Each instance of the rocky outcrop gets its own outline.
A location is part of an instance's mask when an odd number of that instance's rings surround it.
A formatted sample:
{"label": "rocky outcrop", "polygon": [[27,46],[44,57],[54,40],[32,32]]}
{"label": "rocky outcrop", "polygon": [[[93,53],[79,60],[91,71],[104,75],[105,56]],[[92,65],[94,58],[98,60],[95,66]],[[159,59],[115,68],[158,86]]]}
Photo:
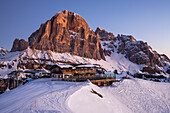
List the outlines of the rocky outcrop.
{"label": "rocky outcrop", "polygon": [[7,50],[2,47],[0,47],[0,57],[1,57],[8,53],[10,51]]}
{"label": "rocky outcrop", "polygon": [[18,40],[20,39],[15,39],[13,43],[13,45],[11,51],[12,52],[18,51],[22,51],[28,48],[28,42],[23,39]]}
{"label": "rocky outcrop", "polygon": [[68,52],[74,55],[78,55],[78,56],[96,59],[100,60],[101,59],[105,59],[102,48],[101,47],[100,40],[99,36],[92,31],[89,27],[85,20],[79,15],[75,13],[65,10],[59,13],[58,13],[54,16],[48,21],[44,24],[42,24],[40,28],[29,37],[29,44],[30,48],[40,50],[52,50],[52,51],[61,53]]}
{"label": "rocky outcrop", "polygon": [[161,71],[155,68],[148,66],[150,67],[145,67],[140,71],[145,72],[147,72],[149,74],[153,74],[158,73],[159,75]]}
{"label": "rocky outcrop", "polygon": [[100,38],[102,41],[106,40],[106,41],[110,40],[114,38],[114,34],[113,33],[109,33],[103,29],[99,27],[98,26],[95,32],[95,34],[99,34]]}
{"label": "rocky outcrop", "polygon": [[[105,30],[101,28],[97,28],[95,32],[96,34],[97,32],[100,36],[102,46],[104,50],[104,54],[110,56],[111,54],[111,52],[116,52],[120,54],[124,54],[126,58],[127,58],[134,63],[139,64],[137,65],[144,64],[148,66],[155,67],[156,67],[156,65],[160,67],[166,66],[165,60],[166,62],[170,62],[168,57],[166,55],[162,55],[158,54],[155,50],[154,52],[151,47],[145,42],[141,41],[137,41],[133,36],[129,35],[119,35],[116,37],[111,33],[106,32]],[[147,68],[142,71],[148,71],[148,68]],[[149,67],[149,73],[151,69]],[[159,71],[155,71],[153,72],[157,72]]]}
{"label": "rocky outcrop", "polygon": [[128,41],[130,42],[126,42],[124,50],[123,49],[122,53],[126,54],[127,58],[129,58],[129,60],[135,63],[140,64],[144,64],[154,67],[157,65],[160,67],[164,66],[163,65],[162,59],[159,54],[155,51],[153,51],[151,47],[146,43],[145,43],[142,41]]}

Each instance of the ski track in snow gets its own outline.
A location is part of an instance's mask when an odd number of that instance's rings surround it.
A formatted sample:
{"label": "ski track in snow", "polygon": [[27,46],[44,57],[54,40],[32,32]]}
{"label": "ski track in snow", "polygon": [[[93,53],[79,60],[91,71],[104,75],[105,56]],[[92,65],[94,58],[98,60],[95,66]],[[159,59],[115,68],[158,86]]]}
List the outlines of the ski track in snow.
{"label": "ski track in snow", "polygon": [[[81,86],[77,85],[73,88],[72,84],[73,85],[78,84],[82,84],[80,83],[63,82],[57,81],[51,81],[51,79],[42,79],[40,80],[36,80],[12,90],[1,95],[0,96],[0,113],[8,113],[10,112],[15,113],[19,113],[42,112],[57,112],[61,111],[64,112],[68,112],[67,108],[65,108],[65,102],[68,96],[75,92]],[[52,96],[51,93],[51,87],[52,89]],[[36,101],[36,108],[35,105],[35,99]]]}
{"label": "ski track in snow", "polygon": [[161,83],[137,79],[135,80],[126,80],[122,83],[120,83],[115,89],[114,87],[114,91],[112,87],[103,88],[109,90],[112,94],[113,95],[121,102],[124,104],[134,112],[137,113],[145,113],[143,112],[152,113],[169,113],[170,111],[170,84],[168,83]]}
{"label": "ski track in snow", "polygon": [[[122,82],[114,82],[112,86],[104,87],[98,87],[88,82],[83,82],[79,83],[75,82],[51,81],[51,79],[38,79],[24,85],[22,85],[17,88],[0,95],[0,113],[61,113],[68,113],[72,112],[79,113],[90,113],[94,112],[101,113],[105,112],[108,113],[163,113],[170,113],[170,83],[162,83],[136,79],[123,80]],[[93,89],[99,93],[104,97],[102,99],[96,94],[89,92]],[[35,99],[36,101],[36,108],[35,105]],[[52,94],[50,93],[52,88]]]}

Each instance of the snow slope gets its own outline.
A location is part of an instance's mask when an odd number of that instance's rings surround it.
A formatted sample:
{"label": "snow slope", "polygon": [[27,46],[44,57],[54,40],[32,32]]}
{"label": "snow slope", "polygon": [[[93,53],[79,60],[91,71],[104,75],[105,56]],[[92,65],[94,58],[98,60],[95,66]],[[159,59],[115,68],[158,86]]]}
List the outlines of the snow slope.
{"label": "snow slope", "polygon": [[[77,91],[72,95],[70,97],[68,101],[69,102],[68,105],[73,112],[76,113],[120,113],[131,112],[129,108],[127,108],[125,104],[123,104],[113,96],[110,94],[104,93],[108,90],[103,89],[105,88],[100,88],[96,86],[91,83],[90,84],[84,87],[83,87]],[[90,92],[92,89],[96,91],[102,95],[104,97],[102,98],[100,97],[95,94],[94,94]]]}
{"label": "snow slope", "polygon": [[[8,76],[7,75],[11,72],[17,69],[18,60],[21,58],[19,58],[21,54],[22,55],[24,51],[20,52],[10,52],[6,54],[5,55],[0,57],[0,64],[5,65],[7,66],[0,68],[0,78],[8,78]],[[10,65],[13,67],[9,69],[8,66]]]}
{"label": "snow slope", "polygon": [[[0,58],[0,64],[3,64],[7,66],[3,68],[0,68],[0,78],[7,78],[7,74],[17,69],[17,66],[19,62],[23,62],[25,63],[29,61],[29,57],[30,58],[38,59],[42,59],[47,58],[45,59],[50,59],[50,61],[46,61],[47,64],[55,64],[51,61],[68,62],[70,62],[80,64],[80,63],[85,64],[99,64],[100,66],[108,71],[112,71],[113,72],[116,68],[118,71],[119,72],[124,71],[128,71],[133,74],[133,73],[140,72],[140,70],[146,65],[138,65],[133,63],[124,57],[124,55],[116,53],[112,53],[111,57],[107,56],[106,57],[106,61],[104,60],[98,60],[86,58],[74,55],[72,55],[69,53],[58,53],[50,51],[47,51],[33,50],[29,48],[27,48],[27,50],[20,52],[11,52]],[[40,63],[42,64],[45,62],[36,60],[35,61]],[[12,68],[10,69],[9,70],[8,65],[12,65]],[[28,59],[25,59],[24,61],[24,57],[27,57]]]}
{"label": "snow slope", "polygon": [[104,87],[103,89],[107,91],[106,93],[111,93],[113,97],[117,98],[121,103],[126,105],[132,112],[137,113],[169,113],[170,111],[170,84],[168,83],[164,83],[148,81],[140,79],[136,79],[132,80],[125,80],[121,83],[115,83],[116,88],[110,87]]}
{"label": "snow slope", "polygon": [[[0,112],[5,113],[13,112],[14,113],[25,113],[36,112],[40,113],[43,112],[49,113],[54,112],[52,113],[59,112],[68,113],[72,112],[77,113],[92,113],[96,112],[101,113],[105,112],[106,113],[139,113],[150,112],[150,113],[154,112],[159,113],[159,112],[168,113],[170,112],[170,83],[161,83],[136,79],[125,80],[122,82],[115,82],[112,87],[104,87],[100,88],[88,82],[75,83],[58,81],[51,81],[51,79],[38,79],[40,80],[35,80],[31,82],[21,86],[13,90],[7,92],[0,95]],[[104,97],[102,98],[95,94],[90,92],[92,89],[101,94]],[[36,101],[36,107],[35,104],[35,99]],[[52,88],[52,93],[50,92]]]}
{"label": "snow slope", "polygon": [[[54,112],[61,111],[66,113],[69,112],[66,101],[66,99],[80,87],[79,85],[83,83],[74,83],[74,84],[70,82],[51,81],[51,79],[38,79],[40,80],[35,80],[25,85],[23,85],[12,90],[4,93],[5,94],[0,95],[0,112],[5,113],[10,113],[8,112],[16,113],[20,113],[27,112],[25,113],[36,112]],[[35,105],[35,100],[36,102],[36,108]],[[52,93],[51,95],[51,91],[52,89]]]}

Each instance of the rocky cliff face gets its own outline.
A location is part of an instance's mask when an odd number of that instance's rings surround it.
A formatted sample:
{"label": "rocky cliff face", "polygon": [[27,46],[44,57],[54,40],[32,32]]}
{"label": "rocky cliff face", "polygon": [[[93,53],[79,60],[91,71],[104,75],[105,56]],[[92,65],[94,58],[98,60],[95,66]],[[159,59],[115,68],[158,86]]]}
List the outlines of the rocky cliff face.
{"label": "rocky cliff face", "polygon": [[11,52],[20,51],[24,50],[28,48],[28,42],[23,39],[18,40],[20,39],[15,39],[13,43],[13,48],[12,46]]}
{"label": "rocky cliff face", "polygon": [[29,44],[30,48],[40,50],[52,50],[52,51],[61,53],[68,52],[74,55],[78,55],[78,56],[96,59],[100,60],[101,59],[105,59],[102,48],[101,47],[99,36],[100,35],[95,34],[89,27],[85,20],[79,15],[75,13],[65,10],[59,13],[58,13],[54,16],[48,21],[44,24],[42,24],[40,28],[29,37]]}
{"label": "rocky cliff face", "polygon": [[169,58],[165,55],[158,54],[156,51],[152,50],[152,49],[146,42],[140,41],[136,41],[136,40],[133,36],[129,35],[130,36],[124,35],[119,35],[116,37],[111,33],[109,33],[104,30],[100,28],[97,28],[95,32],[96,34],[97,32],[100,36],[102,47],[104,50],[104,54],[108,56],[111,56],[111,52],[117,52],[118,54],[122,54],[132,62],[138,64],[138,65],[143,64],[144,64],[147,66],[143,69],[141,70],[144,72],[148,72],[152,71],[151,75],[152,74],[156,73],[160,73],[161,71],[160,67],[166,67],[168,62],[169,65],[170,61]]}

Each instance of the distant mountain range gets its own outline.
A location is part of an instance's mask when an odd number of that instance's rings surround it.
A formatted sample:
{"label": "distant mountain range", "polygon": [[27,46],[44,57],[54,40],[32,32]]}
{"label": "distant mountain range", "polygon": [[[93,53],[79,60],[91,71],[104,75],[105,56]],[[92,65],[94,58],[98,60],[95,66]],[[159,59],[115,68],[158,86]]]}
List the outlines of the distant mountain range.
{"label": "distant mountain range", "polygon": [[75,13],[65,10],[58,13],[49,20],[43,24],[41,24],[40,28],[36,31],[28,38],[28,42],[22,39],[15,39],[11,51],[9,52],[1,48],[0,51],[0,71],[1,77],[5,77],[11,71],[17,69],[24,69],[42,68],[46,68],[50,65],[61,63],[86,63],[99,64],[108,71],[114,71],[115,69],[119,72],[124,71],[128,71],[133,74],[136,73],[144,73],[160,75],[169,76],[170,72],[170,62],[169,58],[165,55],[160,54],[155,51],[145,42],[141,41],[137,41],[133,36],[129,35],[120,35],[116,36],[112,33],[110,33],[99,27],[95,31],[91,30],[85,20],[79,15]]}

